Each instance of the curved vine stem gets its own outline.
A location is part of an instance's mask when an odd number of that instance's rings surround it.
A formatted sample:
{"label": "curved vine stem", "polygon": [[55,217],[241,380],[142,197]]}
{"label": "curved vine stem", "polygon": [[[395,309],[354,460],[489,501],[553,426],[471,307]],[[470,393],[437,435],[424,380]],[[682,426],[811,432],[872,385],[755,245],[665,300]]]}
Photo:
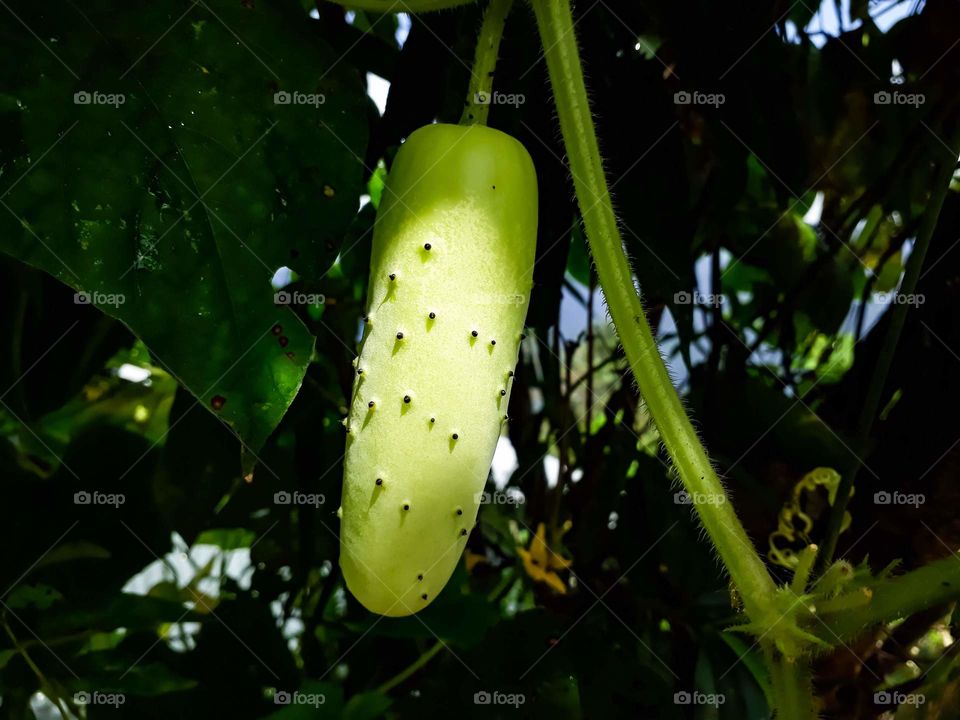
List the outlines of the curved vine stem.
{"label": "curved vine stem", "polygon": [[17,652],[21,656],[28,667],[35,675],[43,692],[57,708],[64,719],[70,717],[65,701],[58,690],[47,678],[31,657],[24,645],[20,643],[6,619],[2,618],[0,623]]}
{"label": "curved vine stem", "polygon": [[392,689],[405,681],[428,663],[445,646],[443,642],[438,640],[433,646],[423,653],[412,663],[399,673],[378,687],[375,692],[382,694],[386,694]]}
{"label": "curved vine stem", "polygon": [[761,624],[777,621],[773,615],[775,585],[742,526],[672,384],[640,302],[623,246],[603,169],[583,77],[569,0],[531,0],[543,45],[568,160],[597,275],[624,350],[642,396],[651,413],[668,452],[702,522],[738,590],[750,619]]}
{"label": "curved vine stem", "polygon": [[475,54],[465,105],[460,124],[486,124],[492,95],[493,78],[506,19],[512,6],[512,0],[491,0],[485,11]]}

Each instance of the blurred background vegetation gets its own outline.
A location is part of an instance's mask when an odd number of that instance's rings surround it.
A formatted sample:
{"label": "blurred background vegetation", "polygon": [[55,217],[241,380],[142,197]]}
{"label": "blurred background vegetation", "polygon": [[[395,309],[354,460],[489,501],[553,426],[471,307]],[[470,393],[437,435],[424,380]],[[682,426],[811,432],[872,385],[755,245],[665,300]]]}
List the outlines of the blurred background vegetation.
{"label": "blurred background vegetation", "polygon": [[[367,278],[372,224],[385,173],[401,140],[419,125],[459,118],[481,9],[473,5],[425,16],[379,15],[293,0],[157,0],[148,4],[79,0],[58,4],[0,1],[0,324],[6,341],[0,355],[0,717],[659,718],[765,718],[765,677],[748,637],[727,632],[738,604],[681,496],[629,374],[591,273],[531,13],[518,2],[507,26],[495,88],[523,100],[492,107],[490,124],[519,138],[533,155],[540,181],[540,226],[533,298],[506,430],[464,562],[441,597],[420,615],[400,620],[371,617],[345,591],[339,574],[337,527],[346,404]],[[960,6],[956,1],[774,3],[580,0],[577,29],[625,242],[663,351],[751,536],[764,554],[797,485],[814,470],[828,481],[798,494],[811,527],[795,522],[793,544],[821,539],[829,510],[831,473],[864,459],[838,555],[878,570],[897,559],[908,569],[954,552],[960,543],[957,488],[960,349],[959,195],[948,194],[867,448],[854,448],[853,431],[933,180],[932,163],[957,154]],[[938,607],[818,659],[816,684],[827,718],[957,718],[960,674],[953,607]],[[890,708],[876,693],[923,693],[925,704]],[[921,493],[922,504],[882,504],[875,492]],[[696,693],[724,697],[720,706],[683,701]],[[483,704],[484,692],[513,696],[516,704]],[[284,504],[285,492],[314,496],[314,504]],[[277,92],[323,99],[284,105]]]}

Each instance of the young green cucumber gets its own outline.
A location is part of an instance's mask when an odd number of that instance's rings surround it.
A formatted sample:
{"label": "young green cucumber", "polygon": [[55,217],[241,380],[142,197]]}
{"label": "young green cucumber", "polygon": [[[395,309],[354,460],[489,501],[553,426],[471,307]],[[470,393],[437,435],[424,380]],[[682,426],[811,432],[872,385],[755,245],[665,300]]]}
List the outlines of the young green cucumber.
{"label": "young green cucumber", "polygon": [[341,510],[340,562],[349,591],[370,611],[389,616],[409,616],[431,603],[451,576],[476,520],[479,502],[505,418],[532,284],[537,223],[537,183],[531,158],[520,143],[504,133],[482,126],[435,124],[416,130],[399,149],[387,181],[374,231],[366,320],[347,425],[347,446]]}

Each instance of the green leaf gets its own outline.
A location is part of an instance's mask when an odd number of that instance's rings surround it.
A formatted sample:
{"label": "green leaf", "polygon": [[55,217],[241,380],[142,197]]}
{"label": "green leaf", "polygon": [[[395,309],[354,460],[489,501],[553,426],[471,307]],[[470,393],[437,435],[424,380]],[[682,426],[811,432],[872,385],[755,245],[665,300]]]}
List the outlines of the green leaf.
{"label": "green leaf", "polygon": [[[702,647],[698,654],[694,672],[694,680],[697,690],[708,695],[716,695],[717,689],[715,675],[709,655]],[[697,707],[696,716],[699,720],[716,720],[719,716],[719,705],[706,703]]]}
{"label": "green leaf", "polygon": [[109,652],[88,654],[88,660],[100,660],[103,671],[93,671],[80,680],[69,684],[74,691],[95,691],[105,693],[120,693],[136,696],[154,697],[197,687],[197,681],[177,675],[162,663],[143,663],[130,666],[128,658]]}
{"label": "green leaf", "polygon": [[658,50],[663,46],[663,39],[655,35],[640,35],[637,39],[637,51],[643,56],[645,60],[653,60],[657,55]]}
{"label": "green leaf", "polygon": [[19,609],[33,607],[43,610],[47,609],[56,602],[63,599],[62,594],[55,588],[42,584],[24,585],[15,588],[5,600],[5,604],[11,608]]}
{"label": "green leaf", "polygon": [[386,168],[382,160],[377,166],[367,182],[367,190],[374,208],[379,208],[380,203],[385,186],[387,174]]}
{"label": "green leaf", "polygon": [[202,532],[196,539],[195,544],[202,544],[215,545],[224,550],[234,550],[244,548],[249,548],[256,538],[256,533],[251,530],[243,528],[230,528],[228,529],[213,529]]}
{"label": "green leaf", "polygon": [[548,716],[554,720],[581,720],[582,716],[581,705],[581,694],[578,679],[572,675],[552,679],[544,683],[539,689],[538,703],[543,703],[548,710]]}
{"label": "green leaf", "polygon": [[182,602],[174,602],[157,598],[121,593],[102,606],[77,608],[62,612],[56,615],[47,615],[37,633],[42,636],[67,635],[80,631],[110,631],[124,626],[130,633],[137,630],[151,630],[165,623],[188,622],[195,622],[203,618],[193,612],[186,610]]}
{"label": "green leaf", "polygon": [[730,632],[721,632],[720,637],[731,649],[747,668],[763,692],[768,704],[772,705],[773,701],[771,681],[761,652],[754,647],[750,647],[740,636]]}
{"label": "green leaf", "polygon": [[839,382],[852,367],[854,360],[854,350],[856,343],[851,333],[843,333],[838,337],[829,349],[828,356],[816,367],[816,372],[821,381],[828,384]]}
{"label": "green leaf", "polygon": [[374,720],[382,716],[385,711],[389,708],[392,702],[389,697],[376,693],[364,693],[352,697],[346,705],[342,716],[343,720]]}
{"label": "green leaf", "polygon": [[580,223],[574,223],[571,235],[571,241],[566,270],[572,277],[585,286],[589,286],[589,279],[591,264],[591,260],[584,235]]}
{"label": "green leaf", "polygon": [[880,271],[874,286],[874,291],[880,293],[887,293],[896,288],[899,283],[903,271],[902,258],[902,253],[898,251],[888,259]]}
{"label": "green leaf", "polygon": [[256,452],[280,420],[298,390],[313,350],[314,339],[289,308],[276,304],[269,280],[278,267],[290,266],[307,282],[315,282],[335,259],[340,239],[355,213],[367,134],[364,87],[347,66],[341,65],[294,3],[163,0],[143,6],[85,0],[51,12],[40,4],[16,0],[7,9],[21,21],[3,24],[0,39],[9,57],[29,58],[30,62],[4,64],[0,77],[6,100],[0,107],[2,177],[0,181],[0,250],[45,271],[84,294],[76,296],[126,323],[148,346],[157,361]]}
{"label": "green leaf", "polygon": [[[851,258],[848,262],[849,255],[845,255],[828,261],[815,273],[813,279],[798,293],[796,303],[798,314],[802,314],[817,331],[828,335],[837,332],[848,313],[854,294],[855,278],[862,275],[862,267]],[[798,336],[802,336],[802,327],[797,332]]]}
{"label": "green leaf", "polygon": [[105,560],[111,558],[111,553],[98,544],[86,541],[78,541],[59,545],[44,556],[37,564],[38,568],[60,563],[78,560]]}
{"label": "green leaf", "polygon": [[84,428],[95,425],[114,425],[135,433],[142,434],[150,443],[162,444],[168,433],[168,419],[177,386],[176,381],[160,368],[143,361],[135,365],[150,374],[146,381],[134,382],[119,378],[117,369],[137,353],[135,349],[120,353],[105,366],[112,372],[92,378],[80,393],[62,406],[39,419],[33,430],[43,441],[26,432],[23,438],[27,444],[36,439],[32,452],[45,458],[55,468],[74,436]]}
{"label": "green leaf", "polygon": [[0,671],[4,668],[11,659],[17,655],[17,650],[11,649],[0,650]]}

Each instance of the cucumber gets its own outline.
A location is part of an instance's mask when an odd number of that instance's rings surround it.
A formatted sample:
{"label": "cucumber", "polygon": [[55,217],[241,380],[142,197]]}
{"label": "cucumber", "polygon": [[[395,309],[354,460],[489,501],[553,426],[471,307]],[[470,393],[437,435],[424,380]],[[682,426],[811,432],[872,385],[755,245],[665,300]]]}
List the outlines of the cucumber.
{"label": "cucumber", "polygon": [[537,182],[531,157],[516,139],[488,127],[435,124],[416,130],[400,148],[387,180],[374,231],[366,315],[347,425],[347,440],[341,508],[340,563],[348,589],[370,612],[396,617],[414,614],[432,602],[450,579],[476,520],[480,499],[505,417],[533,280],[537,223]]}

